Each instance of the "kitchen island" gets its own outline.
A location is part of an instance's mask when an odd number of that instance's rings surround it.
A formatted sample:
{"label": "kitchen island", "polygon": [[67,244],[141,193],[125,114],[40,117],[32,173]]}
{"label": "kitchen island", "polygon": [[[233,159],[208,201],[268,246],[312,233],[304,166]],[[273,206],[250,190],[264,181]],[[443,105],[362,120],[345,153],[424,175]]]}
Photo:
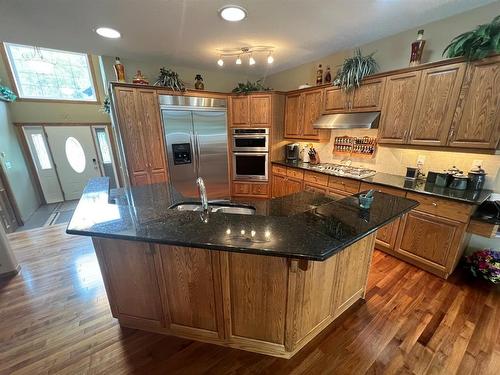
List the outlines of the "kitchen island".
{"label": "kitchen island", "polygon": [[303,192],[278,199],[233,201],[230,205],[244,204],[254,215],[213,212],[206,217],[195,211],[182,211],[171,207],[194,200],[183,197],[167,184],[162,184],[110,191],[107,178],[97,178],[89,182],[67,229],[68,234],[92,236],[113,316],[124,326],[177,336],[280,357],[290,358],[336,318],[364,296],[376,230],[414,208],[418,203],[413,200],[376,192],[371,210],[359,209],[356,196],[332,198],[318,193]]}

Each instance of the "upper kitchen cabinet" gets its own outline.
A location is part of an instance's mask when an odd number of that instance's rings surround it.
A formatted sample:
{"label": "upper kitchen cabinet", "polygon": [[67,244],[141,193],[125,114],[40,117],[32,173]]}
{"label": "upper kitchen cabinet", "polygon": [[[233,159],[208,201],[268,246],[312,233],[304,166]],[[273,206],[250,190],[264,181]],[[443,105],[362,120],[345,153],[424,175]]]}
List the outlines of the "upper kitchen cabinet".
{"label": "upper kitchen cabinet", "polygon": [[421,71],[410,71],[410,72],[388,76],[386,80],[379,130],[379,143],[385,143],[402,144],[406,142],[407,137],[416,104]]}
{"label": "upper kitchen cabinet", "polygon": [[270,127],[272,123],[271,119],[272,101],[272,94],[251,94],[247,95],[230,96],[229,100],[230,110],[230,127]]}
{"label": "upper kitchen cabinet", "polygon": [[408,134],[408,143],[418,145],[433,145],[442,146],[446,145],[454,113],[458,99],[466,67],[465,63],[460,63],[456,64],[448,65],[422,70],[417,99],[410,130]]}
{"label": "upper kitchen cabinet", "polygon": [[329,87],[325,89],[324,109],[325,113],[365,112],[376,111],[380,111],[384,92],[386,77],[370,79],[364,80],[360,87],[348,93],[337,87]]}
{"label": "upper kitchen cabinet", "polygon": [[330,133],[328,130],[318,130],[313,127],[314,122],[318,119],[322,112],[323,106],[323,89],[314,89],[301,92],[292,92],[286,96],[285,109],[285,137],[288,138],[317,141],[329,139]]}
{"label": "upper kitchen cabinet", "polygon": [[114,90],[114,105],[118,122],[115,127],[121,144],[131,185],[136,186],[162,182],[167,180],[167,174],[164,149],[163,135],[158,100],[155,90],[147,89],[116,86]]}
{"label": "upper kitchen cabinet", "polygon": [[487,149],[497,149],[500,138],[500,56],[493,57],[474,62],[469,63],[457,104],[456,110],[454,115],[448,144],[453,147],[457,147]]}

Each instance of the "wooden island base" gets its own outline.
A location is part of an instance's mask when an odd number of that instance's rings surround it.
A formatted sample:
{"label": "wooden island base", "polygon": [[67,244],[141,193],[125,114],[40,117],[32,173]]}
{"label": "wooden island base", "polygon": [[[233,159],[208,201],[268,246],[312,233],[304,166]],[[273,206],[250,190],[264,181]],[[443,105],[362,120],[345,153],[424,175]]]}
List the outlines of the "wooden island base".
{"label": "wooden island base", "polygon": [[322,262],[221,251],[153,244],[112,239],[93,238],[95,248],[113,315],[123,326],[172,335],[225,346],[285,358],[290,358],[358,300],[364,297],[375,237],[371,234]]}

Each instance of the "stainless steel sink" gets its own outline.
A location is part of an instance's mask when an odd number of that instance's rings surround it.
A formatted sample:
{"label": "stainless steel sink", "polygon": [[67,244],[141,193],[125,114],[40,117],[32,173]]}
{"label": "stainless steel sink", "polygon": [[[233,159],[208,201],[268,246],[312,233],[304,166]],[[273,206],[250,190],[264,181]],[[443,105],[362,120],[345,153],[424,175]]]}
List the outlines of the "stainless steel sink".
{"label": "stainless steel sink", "polygon": [[[250,206],[237,205],[233,204],[211,204],[209,203],[208,207],[210,213],[224,213],[246,215],[254,215],[256,211],[254,207]],[[202,211],[202,207],[201,203],[197,202],[181,202],[170,207],[170,209],[181,211]]]}

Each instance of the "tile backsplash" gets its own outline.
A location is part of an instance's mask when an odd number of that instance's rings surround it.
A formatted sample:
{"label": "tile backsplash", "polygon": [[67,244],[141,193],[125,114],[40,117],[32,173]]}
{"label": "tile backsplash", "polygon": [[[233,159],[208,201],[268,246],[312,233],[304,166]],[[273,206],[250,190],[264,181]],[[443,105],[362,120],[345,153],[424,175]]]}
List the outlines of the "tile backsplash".
{"label": "tile backsplash", "polygon": [[[425,158],[423,169],[424,173],[430,170],[435,171],[443,170],[455,166],[460,169],[465,173],[470,170],[474,162],[478,160],[482,160],[482,167],[487,173],[485,188],[500,192],[500,155],[492,155],[473,153],[446,151],[436,151],[429,149],[413,149],[379,145],[378,144],[375,156],[371,159],[351,157],[352,165],[366,167],[381,172],[400,175],[406,175],[406,166],[416,166],[418,158],[422,156]],[[377,137],[377,129],[350,129],[348,130],[332,130],[332,135],[329,143],[314,143],[314,146],[319,154],[321,162],[336,163],[340,162],[343,158],[333,154],[333,144],[335,136],[364,136]],[[301,142],[301,147],[306,144]]]}

